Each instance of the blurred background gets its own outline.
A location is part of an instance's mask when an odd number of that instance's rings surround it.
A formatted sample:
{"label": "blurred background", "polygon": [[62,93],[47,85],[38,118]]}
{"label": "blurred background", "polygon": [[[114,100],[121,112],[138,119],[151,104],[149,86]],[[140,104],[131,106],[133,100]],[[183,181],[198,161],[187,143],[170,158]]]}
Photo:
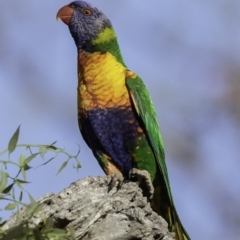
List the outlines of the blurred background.
{"label": "blurred background", "polygon": [[[117,33],[123,56],[128,67],[139,74],[145,82],[150,92],[156,107],[165,144],[166,158],[172,190],[177,208],[182,221],[189,234],[193,240],[206,240],[217,239],[240,240],[240,234],[240,114],[240,2],[231,0],[183,0],[153,1],[125,0],[120,1],[92,0],[90,2],[100,8],[110,18]],[[82,166],[78,173],[69,165],[60,175],[56,176],[57,171],[67,157],[61,157],[42,168],[34,169],[28,173],[28,180],[33,182],[26,187],[36,199],[47,192],[58,192],[77,179],[104,174],[81,137],[78,129],[77,120],[76,90],[77,84],[77,50],[66,25],[55,20],[57,10],[68,2],[62,0],[54,1],[1,1],[0,15],[0,151],[6,148],[9,140],[20,123],[21,129],[19,142],[49,144],[57,139],[57,146],[64,148],[70,153],[75,154],[80,144],[80,159]],[[35,160],[36,165],[42,164],[41,158]],[[6,218],[6,213],[2,211],[0,215]]]}

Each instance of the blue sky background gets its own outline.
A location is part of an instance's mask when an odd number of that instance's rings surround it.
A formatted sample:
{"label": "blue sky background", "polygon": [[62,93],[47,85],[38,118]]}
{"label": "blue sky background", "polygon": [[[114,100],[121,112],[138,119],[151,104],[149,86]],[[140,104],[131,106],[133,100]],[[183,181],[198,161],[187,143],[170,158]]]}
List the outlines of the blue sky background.
{"label": "blue sky background", "polygon": [[[240,240],[240,163],[239,159],[240,153],[240,67],[240,2],[231,0],[207,0],[198,1],[183,0],[153,1],[126,0],[118,1],[94,0],[90,2],[97,6],[110,18],[117,33],[123,56],[128,67],[140,75],[148,87],[156,107],[165,144],[167,163],[171,185],[176,205],[183,223],[192,239],[197,240],[225,239]],[[29,171],[28,178],[32,183],[26,187],[36,199],[47,192],[58,192],[77,179],[104,174],[81,137],[78,129],[76,97],[77,77],[76,48],[66,25],[55,20],[57,10],[68,2],[60,0],[56,1],[19,1],[7,0],[0,3],[0,120],[0,151],[6,148],[8,141],[20,123],[21,131],[19,142],[49,144],[56,140],[59,147],[65,147],[68,152],[77,153],[79,144],[81,149],[80,158],[82,169],[77,173],[70,164],[60,175],[54,176],[66,157],[61,157],[44,167]],[[39,157],[35,162],[36,166],[43,162]],[[4,218],[8,215],[4,212],[0,212]]]}

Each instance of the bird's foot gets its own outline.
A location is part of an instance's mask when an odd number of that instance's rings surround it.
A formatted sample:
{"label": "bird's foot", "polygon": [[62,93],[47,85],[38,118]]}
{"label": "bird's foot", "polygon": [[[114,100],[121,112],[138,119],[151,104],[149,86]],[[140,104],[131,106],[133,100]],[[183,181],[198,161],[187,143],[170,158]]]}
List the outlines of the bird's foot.
{"label": "bird's foot", "polygon": [[132,168],[129,173],[129,177],[130,179],[133,178],[137,179],[138,182],[140,187],[143,189],[143,192],[146,188],[148,198],[151,199],[153,198],[154,190],[154,188],[152,182],[151,177],[148,171],[144,170],[136,169],[138,168]]}
{"label": "bird's foot", "polygon": [[114,173],[110,175],[111,179],[109,185],[109,191],[111,191],[115,185],[116,187],[117,185],[117,189],[120,189],[123,184],[124,178],[122,174],[120,173]]}

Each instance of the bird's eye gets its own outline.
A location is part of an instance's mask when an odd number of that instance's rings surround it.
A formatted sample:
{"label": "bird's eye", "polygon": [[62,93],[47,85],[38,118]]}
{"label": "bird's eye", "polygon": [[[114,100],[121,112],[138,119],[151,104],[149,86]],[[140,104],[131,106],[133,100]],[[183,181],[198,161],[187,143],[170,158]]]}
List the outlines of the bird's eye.
{"label": "bird's eye", "polygon": [[84,15],[89,16],[93,13],[90,11],[92,10],[86,9],[83,11]]}

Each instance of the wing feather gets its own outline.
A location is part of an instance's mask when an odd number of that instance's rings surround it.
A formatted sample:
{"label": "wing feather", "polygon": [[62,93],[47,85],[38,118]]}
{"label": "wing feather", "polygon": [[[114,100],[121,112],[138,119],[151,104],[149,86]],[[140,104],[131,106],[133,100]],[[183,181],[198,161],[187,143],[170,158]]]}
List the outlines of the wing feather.
{"label": "wing feather", "polygon": [[161,136],[158,122],[157,117],[151,98],[147,89],[140,77],[134,74],[128,74],[128,77],[126,79],[126,83],[128,88],[135,108],[139,116],[142,120],[145,126],[147,134],[157,162],[161,173],[162,173],[166,186],[171,203],[173,204],[173,200],[170,187],[168,175],[165,161],[165,157],[163,141]]}

